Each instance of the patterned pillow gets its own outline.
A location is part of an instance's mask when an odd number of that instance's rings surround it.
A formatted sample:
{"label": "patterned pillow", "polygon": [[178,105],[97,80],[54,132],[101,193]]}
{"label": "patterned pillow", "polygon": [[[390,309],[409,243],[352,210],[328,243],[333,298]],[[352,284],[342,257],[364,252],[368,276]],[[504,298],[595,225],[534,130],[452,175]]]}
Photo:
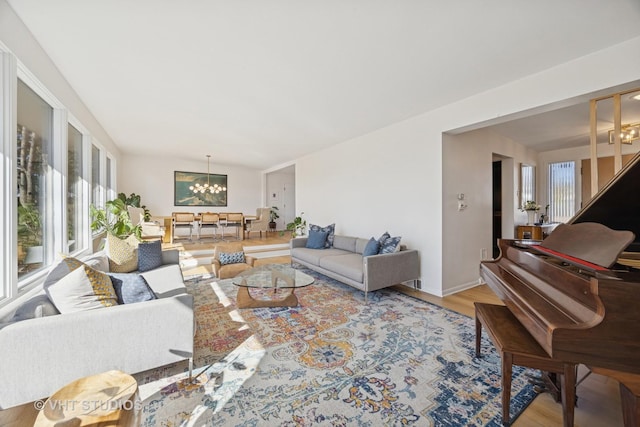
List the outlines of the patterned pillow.
{"label": "patterned pillow", "polygon": [[71,313],[91,309],[113,306],[117,305],[117,296],[108,275],[83,264],[82,268],[77,268],[49,286],[45,291],[60,313]]}
{"label": "patterned pillow", "polygon": [[109,233],[107,235],[107,253],[109,260],[109,267],[111,272],[118,272],[123,273],[135,271],[138,267],[138,261],[137,248],[139,243],[137,239],[134,235],[129,236],[127,239],[123,240]]}
{"label": "patterned pillow", "polygon": [[401,238],[401,236],[398,236],[394,237],[390,237],[386,239],[380,248],[379,252],[380,254],[393,253],[399,251],[400,245],[399,245]]}
{"label": "patterned pillow", "polygon": [[311,231],[322,232],[328,232],[326,240],[324,246],[325,248],[329,248],[333,246],[335,231],[335,222],[325,227],[321,227],[317,225],[310,224],[309,229],[311,233]]}
{"label": "patterned pillow", "polygon": [[110,278],[116,294],[118,303],[121,304],[128,304],[156,299],[156,297],[144,278],[140,275],[136,273],[109,273]]}
{"label": "patterned pillow", "polygon": [[140,243],[138,246],[138,271],[143,272],[155,269],[162,265],[162,249],[160,240],[156,240],[156,241]]}
{"label": "patterned pillow", "polygon": [[245,259],[244,252],[240,252],[228,253],[221,252],[218,256],[221,265],[233,264],[240,263],[244,263]]}
{"label": "patterned pillow", "polygon": [[381,247],[384,242],[384,241],[390,237],[391,237],[389,233],[388,232],[384,232],[378,239],[378,242]]}

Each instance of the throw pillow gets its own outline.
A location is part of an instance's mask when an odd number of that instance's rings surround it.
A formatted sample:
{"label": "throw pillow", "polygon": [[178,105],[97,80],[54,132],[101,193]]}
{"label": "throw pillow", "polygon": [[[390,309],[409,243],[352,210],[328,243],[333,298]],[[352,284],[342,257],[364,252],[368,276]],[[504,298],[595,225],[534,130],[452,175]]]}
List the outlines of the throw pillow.
{"label": "throw pillow", "polygon": [[380,254],[393,253],[399,251],[399,249],[400,245],[399,245],[401,238],[400,236],[396,236],[394,237],[390,237],[386,239],[380,248],[379,252]]}
{"label": "throw pillow", "polygon": [[46,295],[36,295],[20,305],[9,322],[14,322],[24,320],[43,317],[53,315],[60,314],[51,301]]}
{"label": "throw pillow", "polygon": [[221,252],[218,256],[221,265],[233,264],[240,263],[244,263],[245,259],[244,252],[240,252],[228,253]]}
{"label": "throw pillow", "polygon": [[91,309],[113,306],[117,305],[117,297],[109,276],[88,266],[84,265],[66,275],[46,289],[47,294],[60,313],[71,313]]}
{"label": "throw pillow", "polygon": [[378,243],[379,243],[381,247],[382,245],[386,239],[387,239],[391,236],[390,235],[388,232],[384,232],[378,239]]}
{"label": "throw pillow", "polygon": [[83,262],[73,257],[69,257],[63,255],[63,257],[57,264],[52,267],[44,281],[43,285],[43,289],[46,291],[47,288],[65,276],[79,267],[85,265]]}
{"label": "throw pillow", "polygon": [[137,248],[139,243],[135,235],[131,235],[127,239],[123,240],[109,233],[107,235],[107,253],[109,260],[110,271],[124,273],[135,271],[138,267],[138,261]]}
{"label": "throw pillow", "polygon": [[329,248],[333,246],[333,244],[335,233],[335,223],[334,223],[325,227],[321,227],[317,225],[312,224],[311,223],[309,227],[310,233],[313,231],[328,232],[326,240],[324,247]]}
{"label": "throw pillow", "polygon": [[378,254],[380,247],[379,241],[372,237],[371,238],[365,247],[362,255],[365,257],[374,255]]}
{"label": "throw pillow", "polygon": [[143,272],[155,269],[162,265],[162,248],[160,240],[149,242],[143,242],[138,245],[138,271]]}
{"label": "throw pillow", "polygon": [[144,278],[140,275],[136,273],[109,273],[110,278],[116,294],[118,303],[121,304],[128,304],[156,299],[156,297]]}
{"label": "throw pillow", "polygon": [[327,231],[318,231],[313,229],[309,231],[309,236],[306,243],[306,248],[317,249],[325,249],[325,246],[329,232]]}

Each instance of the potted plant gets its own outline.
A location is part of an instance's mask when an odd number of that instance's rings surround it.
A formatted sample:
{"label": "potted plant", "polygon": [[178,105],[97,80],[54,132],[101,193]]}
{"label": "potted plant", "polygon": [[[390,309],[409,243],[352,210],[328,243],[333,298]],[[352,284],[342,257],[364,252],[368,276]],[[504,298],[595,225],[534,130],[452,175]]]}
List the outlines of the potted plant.
{"label": "potted plant", "polygon": [[17,229],[18,233],[19,261],[31,264],[39,263],[43,261],[42,233],[43,229],[40,212],[34,204],[28,203],[23,205],[18,205],[18,225]]}
{"label": "potted plant", "polygon": [[133,234],[141,241],[141,226],[132,226],[125,202],[122,199],[118,198],[113,200],[106,202],[106,208],[102,209],[98,208],[93,205],[90,206],[91,221],[91,229],[94,231],[103,231],[111,234],[119,238],[124,239]]}
{"label": "potted plant", "polygon": [[306,228],[307,224],[306,220],[301,217],[305,214],[302,211],[301,216],[295,217],[293,221],[287,224],[286,229],[292,232],[292,237],[301,236],[306,233]]}
{"label": "potted plant", "polygon": [[276,230],[276,221],[279,217],[278,211],[278,207],[274,206],[272,206],[270,212],[269,228],[272,230]]}

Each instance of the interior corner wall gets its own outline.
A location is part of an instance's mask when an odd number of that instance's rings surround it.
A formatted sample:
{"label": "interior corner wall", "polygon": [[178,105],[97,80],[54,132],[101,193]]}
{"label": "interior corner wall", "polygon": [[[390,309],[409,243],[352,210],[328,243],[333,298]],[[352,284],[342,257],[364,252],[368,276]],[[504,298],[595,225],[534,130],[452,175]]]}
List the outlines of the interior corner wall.
{"label": "interior corner wall", "polygon": [[241,212],[248,215],[255,215],[256,209],[262,205],[262,174],[260,170],[236,166],[220,165],[211,163],[210,170],[212,174],[227,174],[228,205],[224,207],[200,206],[174,206],[174,171],[182,171],[206,173],[206,160],[196,161],[174,158],[132,155],[123,154],[119,165],[118,172],[119,191],[128,194],[135,193],[141,196],[141,203],[149,209],[152,216],[170,216],[173,211],[184,211],[197,213],[206,212]]}
{"label": "interior corner wall", "polygon": [[[514,221],[523,215],[517,208],[516,195],[517,169],[522,162],[535,165],[536,157],[534,152],[511,140],[486,130],[482,129],[457,135],[444,135],[443,140],[443,255],[443,267],[442,294],[446,295],[465,289],[478,283],[478,269],[484,249],[490,257],[493,245],[493,206],[492,163],[496,154],[503,159],[502,180],[503,193],[502,208],[504,214],[502,219],[503,237],[513,236]],[[457,193],[464,193],[467,208],[458,211]]]}
{"label": "interior corner wall", "polygon": [[[336,233],[364,237],[378,236],[387,230],[392,234],[401,235],[404,243],[420,252],[422,289],[435,295],[448,294],[477,280],[480,248],[490,246],[490,235],[481,230],[491,230],[490,213],[471,216],[478,208],[489,207],[489,168],[476,169],[476,160],[443,142],[443,132],[487,122],[636,80],[640,77],[640,55],[632,56],[628,67],[610,67],[621,57],[628,57],[627,52],[640,51],[640,36],[625,42],[406,120],[296,160],[296,189],[297,211],[304,211],[308,221],[321,225],[336,222]],[[491,147],[470,147],[470,153],[479,150],[479,159],[491,163],[491,151],[514,158],[514,169],[525,154],[519,154],[511,141],[493,141]],[[458,213],[455,195],[458,191],[469,195],[468,210]],[[470,162],[474,168],[469,170],[457,165],[460,160]],[[514,219],[519,214],[514,203]],[[475,194],[476,187],[486,195]],[[469,240],[469,229],[474,237]]]}

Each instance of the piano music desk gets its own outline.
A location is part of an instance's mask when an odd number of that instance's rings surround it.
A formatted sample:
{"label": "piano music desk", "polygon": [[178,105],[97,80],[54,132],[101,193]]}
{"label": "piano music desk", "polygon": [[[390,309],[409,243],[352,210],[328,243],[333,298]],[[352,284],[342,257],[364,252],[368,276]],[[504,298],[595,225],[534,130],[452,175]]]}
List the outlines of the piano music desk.
{"label": "piano music desk", "polygon": [[576,364],[567,363],[551,358],[515,317],[506,306],[475,302],[476,336],[476,357],[481,357],[480,350],[482,327],[483,326],[500,354],[502,375],[501,381],[502,395],[502,420],[505,425],[510,424],[510,402],[512,371],[512,365],[528,367],[562,375],[562,390],[561,390],[564,426],[569,427],[573,426],[575,402]]}

